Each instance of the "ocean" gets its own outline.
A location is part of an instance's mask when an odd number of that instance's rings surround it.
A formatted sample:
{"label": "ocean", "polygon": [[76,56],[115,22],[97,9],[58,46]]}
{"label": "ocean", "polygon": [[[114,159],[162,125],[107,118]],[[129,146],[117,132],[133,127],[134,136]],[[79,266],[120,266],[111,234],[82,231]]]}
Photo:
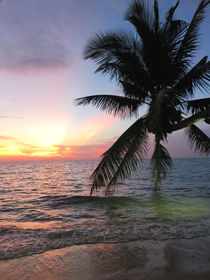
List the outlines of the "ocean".
{"label": "ocean", "polygon": [[153,186],[150,178],[149,161],[145,160],[141,163],[138,172],[133,177],[118,184],[114,196],[106,197],[102,190],[89,197],[90,187],[89,177],[97,165],[98,160],[78,160],[19,162],[0,163],[0,260],[17,258],[78,244],[118,243],[139,240],[153,240],[190,239],[195,237],[208,236],[210,232],[210,158],[193,158],[189,159],[173,159],[174,166],[166,181],[162,184],[160,192],[152,193]]}

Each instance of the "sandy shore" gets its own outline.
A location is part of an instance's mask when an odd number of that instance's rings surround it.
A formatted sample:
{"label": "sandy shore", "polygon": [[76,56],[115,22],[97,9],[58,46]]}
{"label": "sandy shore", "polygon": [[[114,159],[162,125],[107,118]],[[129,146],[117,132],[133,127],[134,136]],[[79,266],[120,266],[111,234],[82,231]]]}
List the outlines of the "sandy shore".
{"label": "sandy shore", "polygon": [[139,279],[149,280],[162,279],[176,279],[183,280],[194,279],[205,280],[210,279],[210,237],[203,237],[193,239],[161,241],[140,241],[118,244],[106,244],[88,245],[72,246],[67,248],[49,251],[44,253],[6,261],[0,261],[0,280],[79,280],[83,279],[90,280],[103,280],[108,279],[112,280]]}

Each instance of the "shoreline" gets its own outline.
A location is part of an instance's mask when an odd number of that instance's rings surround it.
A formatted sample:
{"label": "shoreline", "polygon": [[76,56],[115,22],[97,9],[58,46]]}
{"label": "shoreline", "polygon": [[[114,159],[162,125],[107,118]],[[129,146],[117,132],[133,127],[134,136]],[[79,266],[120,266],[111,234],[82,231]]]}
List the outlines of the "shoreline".
{"label": "shoreline", "polygon": [[151,240],[143,241],[133,241],[125,243],[76,245],[60,249],[51,250],[40,254],[36,254],[16,259],[4,260],[0,260],[0,280],[40,280],[44,279],[57,280],[78,280],[82,279],[91,280],[117,280],[134,279],[155,280],[164,279],[172,280],[176,279],[185,280],[191,279],[196,280],[210,279],[210,236],[187,239],[179,239],[160,241]]}

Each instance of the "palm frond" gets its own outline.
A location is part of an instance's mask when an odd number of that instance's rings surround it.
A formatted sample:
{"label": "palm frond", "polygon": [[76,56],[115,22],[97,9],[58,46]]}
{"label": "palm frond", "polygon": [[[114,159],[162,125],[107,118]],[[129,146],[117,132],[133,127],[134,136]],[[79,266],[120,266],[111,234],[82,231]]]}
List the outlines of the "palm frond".
{"label": "palm frond", "polygon": [[156,0],[154,0],[154,12],[155,16],[154,27],[155,33],[158,33],[160,24],[159,17],[159,12],[158,1]]}
{"label": "palm frond", "polygon": [[147,70],[142,59],[141,54],[141,45],[139,41],[134,37],[123,32],[116,34],[113,32],[102,32],[104,33],[97,34],[89,41],[85,49],[84,53],[85,59],[92,59],[99,65],[95,72],[101,72],[109,75],[111,79],[116,79],[117,83],[122,80],[125,81],[137,82],[143,89],[147,89],[151,87],[151,80]]}
{"label": "palm frond", "polygon": [[113,32],[99,32],[101,33],[96,33],[88,42],[84,50],[84,58],[87,59],[94,59],[96,62],[104,58],[108,55],[112,55],[111,56],[115,55],[116,50],[127,51],[129,51],[130,41],[130,36],[128,36],[124,33],[121,33],[117,34]]}
{"label": "palm frond", "polygon": [[109,95],[92,95],[94,96],[89,96],[78,98],[75,101],[77,106],[81,105],[85,106],[90,104],[102,110],[114,115],[114,116],[118,115],[122,118],[129,117],[138,116],[138,109],[141,104],[139,100],[121,96]]}
{"label": "palm frond", "polygon": [[153,190],[155,191],[158,190],[159,186],[159,185],[166,177],[169,170],[172,166],[172,160],[169,153],[168,152],[165,147],[160,144],[160,141],[158,137],[156,136],[155,142],[155,146],[153,154],[151,160],[150,165],[152,176],[152,178],[154,182],[154,186]]}
{"label": "palm frond", "polygon": [[111,189],[112,185],[114,185],[119,179],[123,179],[131,175],[137,168],[139,159],[141,159],[145,156],[147,151],[147,147],[146,142],[147,142],[148,134],[147,130],[145,126],[145,118],[140,118],[121,135],[116,142],[112,145],[110,149],[105,152],[102,156],[102,159],[98,166],[91,176],[92,184],[91,193],[99,187],[106,185],[108,193]]}
{"label": "palm frond", "polygon": [[[167,25],[167,29],[163,29],[161,30],[164,34],[165,32],[165,38],[171,49],[172,52],[173,50],[174,59],[176,58],[175,53],[177,56],[177,52],[180,45],[182,41],[184,35],[188,26],[187,22],[183,20],[171,20]],[[165,27],[166,26],[162,27],[165,28]]]}
{"label": "palm frond", "polygon": [[[186,22],[182,20],[173,20],[173,15],[179,3],[179,0],[168,12],[165,23],[159,23],[159,12],[156,0],[154,3],[154,11],[149,11],[148,1],[134,1],[126,13],[126,19],[133,24],[142,42],[142,47],[140,51],[143,60],[147,70],[150,74],[149,76],[156,86],[162,87],[175,85],[174,84],[180,76],[180,71],[182,74],[185,69],[183,61],[177,59],[177,53],[181,44],[182,40],[187,28]],[[161,66],[161,72],[160,69],[160,64]]]}
{"label": "palm frond", "polygon": [[163,73],[162,81],[165,82],[161,85],[164,86],[172,86],[179,81],[185,71],[185,66],[182,60],[177,60],[177,52],[182,41],[188,25],[185,21],[181,20],[170,20],[167,24],[163,24],[163,25],[160,31],[161,33],[162,40],[160,48],[160,53],[162,54],[159,58],[159,65],[164,65],[160,68],[164,67],[166,69]]}
{"label": "palm frond", "polygon": [[199,26],[203,20],[205,15],[205,9],[210,2],[209,0],[202,0],[198,6],[198,7],[191,21],[184,37],[181,44],[177,54],[177,60],[179,61],[181,60],[185,62],[186,70],[189,65],[190,61],[190,60],[193,56],[194,52],[196,49],[198,44]]}
{"label": "palm frond", "polygon": [[210,108],[210,98],[202,98],[204,99],[199,99],[193,100],[186,102],[186,106],[188,111],[190,111],[194,114],[200,112],[209,108]]}
{"label": "palm frond", "polygon": [[174,91],[175,89],[178,93],[178,96],[186,98],[188,95],[193,96],[195,88],[202,90],[207,90],[209,86],[210,78],[210,64],[209,60],[207,63],[207,56],[205,56],[190,70],[186,73],[174,87]]}
{"label": "palm frond", "polygon": [[106,192],[109,193],[111,189],[115,184],[120,177],[121,180],[130,176],[131,176],[134,171],[136,171],[138,166],[139,160],[146,156],[147,150],[147,140],[148,136],[146,132],[145,128],[142,127],[141,136],[140,133],[135,137],[132,142],[126,153],[122,159],[121,162],[113,176],[108,185],[107,184]]}
{"label": "palm frond", "polygon": [[178,6],[180,2],[180,0],[178,0],[176,4],[170,8],[166,15],[166,20],[164,26],[165,30],[167,28],[169,23],[172,21],[174,13]]}
{"label": "palm frond", "polygon": [[199,153],[204,154],[208,156],[210,153],[210,138],[200,129],[195,125],[193,124],[185,129],[185,132],[191,145],[191,148],[194,148],[195,151]]}
{"label": "palm frond", "polygon": [[120,81],[121,86],[122,84],[123,90],[123,91],[126,97],[134,98],[138,100],[140,101],[138,102],[144,102],[149,96],[148,97],[148,92],[142,89],[143,88],[136,83],[133,83],[125,81]]}
{"label": "palm frond", "polygon": [[[155,29],[157,29],[157,23],[159,26],[159,18],[158,13],[157,6],[154,2],[154,6],[155,12],[149,9],[148,1],[134,1],[129,8],[126,13],[125,18],[132,24],[133,24],[140,39],[142,43],[142,48],[140,49],[140,53],[148,73],[150,73],[150,79],[157,84],[162,84],[161,78],[165,77],[165,63],[167,59],[164,60],[161,58],[165,57],[165,52],[164,43],[165,39],[161,36],[156,34]],[[160,71],[160,64],[161,66],[162,71]]]}
{"label": "palm frond", "polygon": [[[183,38],[183,34],[185,33],[187,27],[187,23],[182,20],[170,20],[170,22],[166,24],[162,24],[160,31],[158,35],[159,40],[156,39],[156,43],[154,47],[154,41],[153,46],[152,52],[156,52],[155,64],[157,64],[156,68],[157,76],[159,75],[162,80],[162,87],[165,87],[166,85],[171,86],[177,81],[183,68],[183,62],[176,59],[177,54],[177,50],[178,50]],[[161,64],[161,71],[159,71],[159,68]],[[163,73],[162,73],[163,67],[164,69]],[[152,60],[150,62],[152,65]],[[155,46],[157,49],[156,51]]]}
{"label": "palm frond", "polygon": [[155,21],[153,12],[151,12],[149,8],[148,1],[142,1],[144,0],[140,1],[133,1],[133,2],[127,10],[125,14],[125,19],[135,26],[137,32],[143,41],[148,40],[149,36],[150,38],[151,31],[155,25],[154,22]]}

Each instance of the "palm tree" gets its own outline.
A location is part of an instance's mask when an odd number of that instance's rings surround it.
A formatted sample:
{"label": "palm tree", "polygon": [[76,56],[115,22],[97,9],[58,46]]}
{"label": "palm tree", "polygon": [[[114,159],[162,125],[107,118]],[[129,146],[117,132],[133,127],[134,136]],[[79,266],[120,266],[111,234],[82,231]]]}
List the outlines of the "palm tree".
{"label": "palm tree", "polygon": [[[183,128],[191,144],[197,152],[209,155],[210,151],[210,139],[195,123],[203,119],[210,124],[210,98],[194,99],[196,89],[207,90],[209,85],[210,77],[210,63],[205,56],[192,67],[192,62],[198,45],[199,27],[205,16],[205,10],[210,1],[202,0],[194,14],[190,23],[173,18],[175,11],[180,1],[169,9],[164,20],[160,18],[158,2],[154,0],[154,5],[152,9],[148,6],[148,1],[134,1],[126,12],[125,17],[135,28],[135,34],[105,32],[98,34],[88,42],[84,52],[85,58],[94,60],[98,65],[96,72],[107,74],[121,86],[124,96],[106,95],[98,95],[88,96],[76,99],[76,105],[83,105],[91,104],[111,114],[120,116],[121,118],[136,117],[137,119],[102,156],[102,160],[91,176],[92,184],[91,193],[99,187],[105,185],[107,194],[114,189],[114,185],[119,181],[131,175],[137,168],[139,161],[147,155],[149,133],[154,134],[154,151],[150,160],[151,173],[154,184],[154,191],[158,190],[161,183],[172,166],[172,160],[167,150],[163,145],[167,140],[168,135]],[[143,105],[148,107],[145,115],[139,117],[139,109]]]}

